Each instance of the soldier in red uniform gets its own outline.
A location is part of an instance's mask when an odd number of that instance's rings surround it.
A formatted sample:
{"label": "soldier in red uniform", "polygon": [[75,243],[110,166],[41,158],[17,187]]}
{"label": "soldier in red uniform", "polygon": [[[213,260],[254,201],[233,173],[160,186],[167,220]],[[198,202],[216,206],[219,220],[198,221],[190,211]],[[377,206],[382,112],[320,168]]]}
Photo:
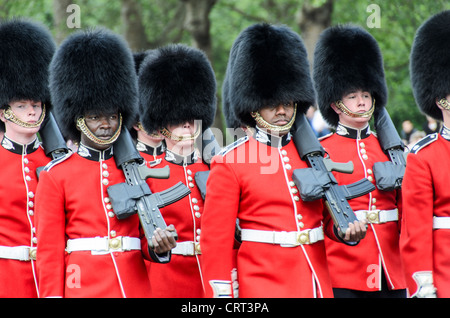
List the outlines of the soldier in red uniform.
{"label": "soldier in red uniform", "polygon": [[59,47],[50,66],[50,88],[57,121],[65,137],[80,142],[77,152],[53,161],[41,172],[36,203],[37,235],[39,243],[37,263],[41,297],[150,297],[150,286],[143,257],[160,262],[168,262],[170,258],[169,250],[177,244],[168,230],[156,230],[153,239],[154,250],[149,248],[136,214],[120,221],[115,214],[107,190],[109,186],[126,181],[123,172],[117,167],[114,158],[114,143],[121,131],[122,123],[128,130],[133,123],[132,116],[137,108],[137,79],[130,50],[121,38],[104,28],[71,34]]}
{"label": "soldier in red uniform", "polygon": [[[164,137],[160,134],[158,130],[148,133],[144,129],[139,119],[139,115],[137,113],[136,118],[136,122],[132,129],[130,129],[130,133],[132,137],[136,142],[136,147],[137,149],[145,160],[147,165],[150,167],[152,167],[156,165],[160,162],[159,158],[164,154],[166,147],[164,141]],[[152,51],[145,51],[143,52],[138,52],[133,54],[135,65],[136,73],[139,74],[140,66],[145,57]]]}
{"label": "soldier in red uniform", "polygon": [[152,191],[157,192],[172,186],[181,181],[190,189],[191,194],[171,205],[160,209],[165,221],[175,225],[178,236],[177,246],[172,250],[172,258],[170,264],[162,265],[154,263],[150,264],[150,277],[153,297],[176,298],[204,297],[204,290],[201,269],[201,253],[199,244],[204,203],[195,179],[196,172],[209,170],[209,166],[202,161],[199,151],[195,146],[195,142],[201,131],[211,126],[213,122],[216,108],[216,83],[213,70],[205,54],[199,50],[183,45],[172,45],[156,50],[142,62],[139,78],[139,88],[141,123],[146,131],[159,131],[163,134],[167,148],[161,161],[155,167],[170,166],[170,178],[158,180],[147,179]]}
{"label": "soldier in red uniform", "polygon": [[36,169],[44,166],[51,160],[45,154],[37,137],[37,133],[49,108],[50,94],[48,88],[48,67],[56,47],[50,33],[44,26],[25,20],[12,20],[0,23],[0,68],[2,72],[0,79],[0,129],[3,135],[0,147],[0,164],[2,168],[0,188],[0,297],[39,297],[36,268],[36,242],[34,212],[35,196],[38,179]]}
{"label": "soldier in red uniform", "polygon": [[450,298],[450,254],[447,243],[450,239],[450,194],[448,190],[448,180],[450,166],[441,158],[447,158],[450,153],[450,59],[449,53],[450,47],[448,40],[450,36],[450,11],[445,11],[435,15],[426,21],[417,31],[412,48],[410,62],[410,74],[414,96],[418,107],[425,114],[443,123],[442,131],[427,136],[412,147],[407,159],[407,164],[403,184],[403,200],[404,212],[402,221],[401,244],[401,254],[405,268],[409,296],[422,298],[429,297]]}
{"label": "soldier in red uniform", "polygon": [[[339,184],[348,184],[366,178],[377,186],[374,171],[374,163],[390,161],[383,151],[375,134],[370,130],[369,123],[373,113],[387,104],[387,88],[385,82],[382,55],[375,39],[365,30],[356,26],[347,25],[332,27],[323,32],[317,44],[314,59],[314,81],[318,96],[318,105],[324,119],[337,131],[321,139],[321,143],[333,161],[344,162],[352,161],[355,169],[351,174],[333,172]],[[399,254],[399,218],[401,214],[401,190],[381,191],[377,187],[373,192],[348,201],[358,219],[367,219],[369,224],[366,237],[356,246],[351,247],[336,243],[326,238],[326,250],[335,297],[406,297],[404,274]]]}
{"label": "soldier in red uniform", "polygon": [[[303,112],[315,102],[315,94],[310,77],[305,48],[300,37],[287,27],[264,24],[256,24],[244,30],[235,41],[231,50],[224,86],[228,87],[229,106],[239,122],[255,130],[251,137],[247,136],[224,148],[222,152],[213,159],[207,185],[207,192],[201,240],[205,288],[207,297],[332,297],[331,284],[325,255],[324,233],[338,240],[328,213],[324,211],[322,201],[302,202],[292,176],[293,170],[308,167],[306,162],[301,160],[289,132],[295,118],[295,112]],[[362,222],[351,225],[344,239],[356,241],[365,235],[365,226]],[[242,242],[235,258],[234,242],[236,219],[239,220]]]}

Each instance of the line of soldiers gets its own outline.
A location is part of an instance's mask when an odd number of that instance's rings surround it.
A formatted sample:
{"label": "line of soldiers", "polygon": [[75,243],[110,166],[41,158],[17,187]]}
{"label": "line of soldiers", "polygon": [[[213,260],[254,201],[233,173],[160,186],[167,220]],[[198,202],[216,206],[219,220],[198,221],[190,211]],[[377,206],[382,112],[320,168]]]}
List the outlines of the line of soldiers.
{"label": "line of soldiers", "polygon": [[[21,18],[0,23],[0,123],[3,134],[0,150],[3,181],[0,186],[0,297],[155,297],[160,298],[217,297],[272,298],[351,297],[360,298],[449,297],[450,278],[445,269],[449,255],[444,246],[450,226],[445,182],[448,168],[435,162],[450,150],[450,62],[446,40],[450,35],[450,10],[431,17],[418,30],[412,47],[410,67],[413,93],[420,111],[444,123],[442,132],[425,137],[411,149],[405,166],[392,167],[384,163],[395,161],[384,147],[383,126],[378,124],[388,102],[382,55],[376,40],[360,26],[340,25],[324,30],[315,49],[312,77],[302,38],[286,26],[258,23],[243,30],[232,45],[222,91],[223,109],[228,126],[243,136],[219,152],[196,145],[212,126],[216,110],[216,82],[214,72],[204,52],[178,43],[133,55],[123,38],[103,28],[74,32],[57,47],[45,26]],[[169,166],[170,177],[145,181],[152,193],[159,193],[180,182],[190,190],[188,195],[160,209],[168,227],[158,228],[148,237],[137,213],[120,219],[107,189],[128,179],[115,158],[120,150],[116,142],[125,131],[130,132],[144,164],[151,169]],[[315,104],[336,132],[319,140],[326,157],[340,163],[353,162],[351,171],[313,172],[299,183],[294,172],[313,168],[299,150],[292,133],[310,106]],[[346,228],[337,226],[332,200],[322,194],[331,184],[349,185],[366,180],[374,189],[347,199],[353,217]],[[47,141],[59,135],[77,146],[72,150],[51,151]],[[43,128],[50,125],[53,115],[59,129],[46,136]],[[376,134],[368,123],[374,116]],[[138,196],[129,196],[132,203]]]}

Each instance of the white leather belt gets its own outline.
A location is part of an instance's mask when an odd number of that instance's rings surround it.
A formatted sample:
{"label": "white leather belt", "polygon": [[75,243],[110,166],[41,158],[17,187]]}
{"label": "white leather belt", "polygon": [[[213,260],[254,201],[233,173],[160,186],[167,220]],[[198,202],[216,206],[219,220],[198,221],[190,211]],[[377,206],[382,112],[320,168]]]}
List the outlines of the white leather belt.
{"label": "white leather belt", "polygon": [[438,217],[434,216],[433,219],[433,229],[450,229],[450,217]]}
{"label": "white leather belt", "polygon": [[24,261],[36,260],[36,247],[24,246],[17,246],[13,247],[5,246],[0,246],[0,258],[6,259],[10,259]]}
{"label": "white leather belt", "polygon": [[172,254],[182,255],[187,256],[193,256],[199,254],[201,254],[200,245],[199,243],[191,241],[186,241],[182,242],[177,242],[177,243],[176,247],[171,250]]}
{"label": "white leather belt", "polygon": [[355,211],[355,214],[358,220],[362,220],[367,219],[368,222],[374,224],[380,224],[393,221],[398,221],[398,209],[393,209],[391,210],[361,210]]}
{"label": "white leather belt", "polygon": [[324,234],[321,226],[316,228],[299,231],[288,232],[282,231],[268,231],[248,229],[241,229],[241,237],[242,241],[247,241],[264,243],[275,244],[285,247],[291,247],[298,246],[304,244],[312,244],[324,239]]}
{"label": "white leather belt", "polygon": [[70,253],[76,251],[90,251],[94,254],[103,254],[111,252],[121,252],[133,250],[141,250],[141,242],[139,238],[122,236],[113,238],[103,237],[86,238],[70,239],[67,242],[66,252]]}

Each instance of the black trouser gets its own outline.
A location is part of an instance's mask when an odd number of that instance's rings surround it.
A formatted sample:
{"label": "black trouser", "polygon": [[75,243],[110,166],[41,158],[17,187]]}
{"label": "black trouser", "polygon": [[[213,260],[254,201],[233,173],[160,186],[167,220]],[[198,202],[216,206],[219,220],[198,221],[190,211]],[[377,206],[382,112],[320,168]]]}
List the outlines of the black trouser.
{"label": "black trouser", "polygon": [[381,279],[382,287],[380,291],[364,291],[348,289],[340,288],[333,288],[334,297],[337,298],[406,298],[407,296],[406,289],[394,290],[389,290],[386,280],[385,275],[383,270]]}

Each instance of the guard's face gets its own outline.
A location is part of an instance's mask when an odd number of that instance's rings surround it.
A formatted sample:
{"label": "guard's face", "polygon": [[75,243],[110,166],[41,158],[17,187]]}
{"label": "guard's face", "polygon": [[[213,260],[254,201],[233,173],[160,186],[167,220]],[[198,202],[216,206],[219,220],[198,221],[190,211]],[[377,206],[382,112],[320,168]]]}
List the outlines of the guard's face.
{"label": "guard's face", "polygon": [[[191,152],[195,142],[195,140],[191,137],[194,136],[197,128],[197,123],[193,120],[191,121],[187,121],[181,124],[177,125],[169,125],[166,127],[171,133],[175,137],[174,139],[170,138],[165,138],[167,147],[168,149],[180,154],[185,154]],[[185,137],[185,140],[177,141],[179,140],[173,140],[177,137]]]}
{"label": "guard's face", "polygon": [[[17,118],[25,123],[34,124],[38,122],[42,113],[42,104],[43,103],[29,100],[21,100],[15,101],[9,103],[10,108]],[[21,127],[21,126],[17,124],[5,119],[2,112],[2,120],[5,124],[5,130],[8,135],[15,134],[27,134],[31,135],[35,134],[39,131],[40,127],[30,128]]]}
{"label": "guard's face", "polygon": [[[348,93],[343,96],[342,101],[345,106],[352,112],[357,113],[364,113],[369,111],[372,107],[372,102],[373,100],[371,95],[369,92],[361,90],[356,90]],[[347,126],[355,128],[364,128],[370,120],[370,117],[352,117],[345,114],[341,111],[335,109],[339,116],[339,119],[341,123]]]}
{"label": "guard's face", "polygon": [[[94,135],[96,137],[102,140],[107,140],[111,139],[119,127],[119,115],[116,111],[115,113],[102,114],[98,114],[94,113],[86,114],[85,119],[85,123],[87,127]],[[101,145],[96,143],[91,140],[83,133],[81,135],[81,142],[87,146],[95,149],[102,150],[106,149],[111,146],[111,144]]]}
{"label": "guard's face", "polygon": [[[285,103],[277,105],[266,106],[262,108],[259,112],[262,118],[268,123],[272,125],[281,126],[288,124],[294,114],[294,102],[288,102],[290,103]],[[284,132],[287,133],[288,131]]]}

